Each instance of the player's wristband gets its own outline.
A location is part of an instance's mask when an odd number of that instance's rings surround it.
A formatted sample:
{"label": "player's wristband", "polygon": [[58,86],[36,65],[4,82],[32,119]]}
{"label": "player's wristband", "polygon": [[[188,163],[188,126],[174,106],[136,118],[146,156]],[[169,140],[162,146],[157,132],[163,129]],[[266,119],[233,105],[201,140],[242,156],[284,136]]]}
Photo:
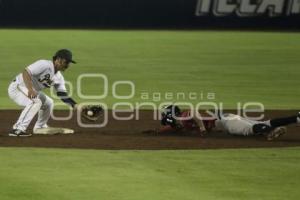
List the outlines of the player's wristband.
{"label": "player's wristband", "polygon": [[65,103],[73,107],[77,104],[73,99],[68,96],[67,92],[57,92],[57,96],[60,97],[61,100]]}

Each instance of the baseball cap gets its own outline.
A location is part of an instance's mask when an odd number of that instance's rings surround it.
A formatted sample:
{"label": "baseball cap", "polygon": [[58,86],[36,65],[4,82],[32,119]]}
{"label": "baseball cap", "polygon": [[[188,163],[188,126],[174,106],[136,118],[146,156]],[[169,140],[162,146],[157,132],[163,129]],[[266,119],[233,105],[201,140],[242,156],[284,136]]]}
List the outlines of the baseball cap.
{"label": "baseball cap", "polygon": [[55,54],[54,57],[58,57],[61,58],[66,59],[67,62],[70,62],[76,64],[76,63],[72,58],[72,52],[70,50],[66,49],[62,49],[58,50]]}

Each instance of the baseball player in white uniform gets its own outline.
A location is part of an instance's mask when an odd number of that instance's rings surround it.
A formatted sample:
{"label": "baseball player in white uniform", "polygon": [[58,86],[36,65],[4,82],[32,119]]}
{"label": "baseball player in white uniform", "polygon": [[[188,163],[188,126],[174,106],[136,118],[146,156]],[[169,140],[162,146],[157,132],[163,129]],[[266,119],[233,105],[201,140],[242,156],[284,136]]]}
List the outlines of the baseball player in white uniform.
{"label": "baseball player in white uniform", "polygon": [[[24,108],[16,123],[13,126],[13,130],[9,134],[9,136],[21,136],[19,137],[31,136],[31,133],[26,132],[29,125],[36,114],[38,113],[38,118],[33,130],[33,133],[43,133],[43,130],[51,131],[48,127],[47,123],[53,108],[53,100],[41,91],[45,88],[49,88],[53,85],[61,100],[75,108],[76,102],[72,98],[68,97],[67,90],[66,90],[64,78],[60,71],[64,71],[68,68],[70,63],[77,63],[72,58],[72,52],[66,49],[62,49],[57,51],[52,60],[39,60],[30,65],[12,81],[8,89],[9,97],[17,104]],[[52,131],[60,131],[57,129],[52,129]],[[66,129],[67,131],[74,131],[71,129]]]}

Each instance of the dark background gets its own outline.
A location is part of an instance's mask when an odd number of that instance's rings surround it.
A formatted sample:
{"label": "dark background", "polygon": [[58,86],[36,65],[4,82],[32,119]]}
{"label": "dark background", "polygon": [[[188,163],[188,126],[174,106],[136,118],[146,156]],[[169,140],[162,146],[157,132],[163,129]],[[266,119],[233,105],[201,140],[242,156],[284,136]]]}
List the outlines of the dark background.
{"label": "dark background", "polygon": [[72,28],[162,28],[189,28],[193,29],[210,28],[227,29],[225,28],[252,29],[275,29],[300,30],[300,15],[272,17],[265,16],[253,17],[239,17],[234,14],[226,17],[204,16],[200,17],[195,15],[197,0],[0,0],[0,27],[38,27],[53,28],[57,27]]}

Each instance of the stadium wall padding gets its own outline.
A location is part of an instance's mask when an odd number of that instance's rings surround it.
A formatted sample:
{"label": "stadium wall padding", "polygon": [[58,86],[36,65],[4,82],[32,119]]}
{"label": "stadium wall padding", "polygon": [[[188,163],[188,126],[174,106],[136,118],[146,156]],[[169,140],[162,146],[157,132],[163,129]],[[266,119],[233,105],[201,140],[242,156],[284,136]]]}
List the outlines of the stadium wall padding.
{"label": "stadium wall padding", "polygon": [[[79,28],[83,27],[98,28],[255,28],[300,29],[300,16],[298,12],[300,9],[300,4],[298,0],[277,0],[277,2],[283,1],[281,7],[267,4],[276,1],[264,0],[259,4],[257,0],[220,0],[222,1],[214,0],[0,0],[0,27],[62,27]],[[261,14],[256,12],[263,9]],[[247,12],[252,9],[252,13]],[[261,8],[265,5],[265,9]]]}

